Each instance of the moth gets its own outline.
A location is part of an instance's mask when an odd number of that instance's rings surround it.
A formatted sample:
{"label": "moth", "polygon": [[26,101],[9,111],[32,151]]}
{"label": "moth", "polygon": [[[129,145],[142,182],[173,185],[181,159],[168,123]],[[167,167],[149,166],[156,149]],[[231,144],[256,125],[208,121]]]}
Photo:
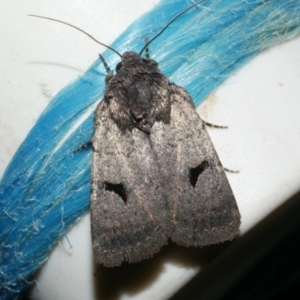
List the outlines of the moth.
{"label": "moth", "polygon": [[[106,78],[107,85],[103,99],[96,108],[94,119],[95,129],[92,144],[93,149],[91,187],[91,232],[96,262],[108,267],[120,266],[123,261],[131,263],[152,257],[170,239],[179,245],[190,246],[203,246],[231,240],[239,233],[240,214],[232,191],[223,168],[202,120],[197,113],[192,100],[187,91],[181,87],[169,81],[167,77],[160,72],[157,62],[149,57],[148,45],[165,30],[167,26],[185,12],[200,3],[198,2],[183,11],[174,18],[138,53],[126,52],[122,55],[115,50],[97,41],[118,54],[122,60],[117,64],[115,76],[100,55],[108,74]],[[146,49],[146,58],[141,56]]]}

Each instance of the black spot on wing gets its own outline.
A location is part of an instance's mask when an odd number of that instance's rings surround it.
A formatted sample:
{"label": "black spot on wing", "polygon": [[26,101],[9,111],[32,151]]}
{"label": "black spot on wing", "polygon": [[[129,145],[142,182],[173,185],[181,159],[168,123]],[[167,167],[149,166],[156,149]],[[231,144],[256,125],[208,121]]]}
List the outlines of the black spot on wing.
{"label": "black spot on wing", "polygon": [[195,187],[199,177],[205,170],[209,168],[209,163],[207,161],[203,161],[201,164],[194,168],[192,168],[191,167],[189,176],[190,184],[194,187]]}
{"label": "black spot on wing", "polygon": [[113,192],[117,194],[124,202],[126,205],[127,199],[127,192],[123,184],[115,184],[107,182],[104,182],[104,188],[105,190]]}

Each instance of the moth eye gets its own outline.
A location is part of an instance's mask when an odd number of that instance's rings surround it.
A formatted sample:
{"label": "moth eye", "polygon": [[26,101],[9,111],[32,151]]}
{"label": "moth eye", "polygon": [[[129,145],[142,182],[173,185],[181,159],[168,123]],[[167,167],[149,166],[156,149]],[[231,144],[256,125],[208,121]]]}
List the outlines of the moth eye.
{"label": "moth eye", "polygon": [[117,194],[123,200],[126,205],[127,202],[127,193],[125,188],[123,184],[115,184],[107,182],[104,182],[104,188],[105,190],[113,192]]}
{"label": "moth eye", "polygon": [[116,72],[117,72],[121,69],[122,65],[122,62],[119,62],[116,66]]}
{"label": "moth eye", "polygon": [[195,187],[199,177],[205,170],[209,168],[209,163],[207,161],[203,161],[201,164],[194,168],[192,168],[191,167],[189,176],[190,184],[194,187]]}

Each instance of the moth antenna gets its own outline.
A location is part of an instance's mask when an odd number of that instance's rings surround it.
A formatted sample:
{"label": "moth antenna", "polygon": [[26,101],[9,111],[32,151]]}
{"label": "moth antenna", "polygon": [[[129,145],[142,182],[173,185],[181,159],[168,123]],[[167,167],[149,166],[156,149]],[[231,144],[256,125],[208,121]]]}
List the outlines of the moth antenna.
{"label": "moth antenna", "polygon": [[198,2],[197,2],[183,10],[167,23],[161,31],[149,41],[147,42],[140,52],[139,54],[140,56],[143,52],[149,45],[152,42],[164,32],[170,24],[180,17],[183,14],[187,11],[194,7],[195,6],[205,1],[203,0]]}
{"label": "moth antenna", "polygon": [[37,18],[41,18],[57,22],[67,25],[76,29],[80,31],[88,36],[96,42],[101,45],[113,51],[114,52],[122,58],[122,55],[117,51],[111,47],[101,42],[96,39],[91,35],[83,30],[73,25],[63,21],[47,17],[37,15],[33,15],[29,14],[28,16],[37,17]]}

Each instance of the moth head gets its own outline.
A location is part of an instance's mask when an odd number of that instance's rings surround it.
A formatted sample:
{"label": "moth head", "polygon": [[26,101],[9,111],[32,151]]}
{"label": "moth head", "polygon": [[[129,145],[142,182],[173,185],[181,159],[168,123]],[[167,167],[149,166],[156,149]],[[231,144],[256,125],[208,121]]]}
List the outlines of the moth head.
{"label": "moth head", "polygon": [[140,54],[136,53],[137,52],[127,51],[129,52],[125,52],[122,56],[122,60],[117,64],[115,69],[116,71],[117,72],[121,70],[123,66],[124,67],[129,68],[132,66],[140,65],[157,67],[158,65],[158,63],[156,61],[149,58],[142,58]]}

